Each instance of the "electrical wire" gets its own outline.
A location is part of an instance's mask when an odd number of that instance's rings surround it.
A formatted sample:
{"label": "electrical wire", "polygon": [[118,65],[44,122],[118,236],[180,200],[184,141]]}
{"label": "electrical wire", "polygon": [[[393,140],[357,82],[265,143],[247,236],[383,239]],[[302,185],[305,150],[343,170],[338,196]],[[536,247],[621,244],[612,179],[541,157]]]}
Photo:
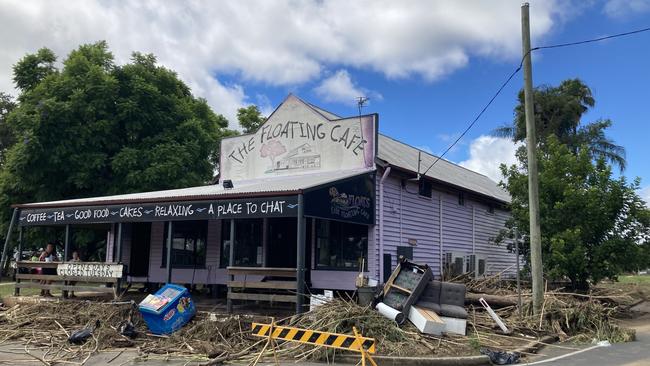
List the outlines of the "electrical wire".
{"label": "electrical wire", "polygon": [[493,102],[512,79],[522,68],[523,60],[522,63],[511,73],[488,102],[474,119],[455,141],[439,156],[437,156],[435,161],[421,174],[425,176],[427,172],[443,157],[464,137],[480,118]]}
{"label": "electrical wire", "polygon": [[645,32],[650,31],[650,27],[644,28],[626,32],[610,35],[605,36],[591,39],[579,41],[566,43],[552,45],[542,46],[532,48],[531,51],[546,49],[558,48],[579,45],[597,42],[609,39],[632,35]]}
{"label": "electrical wire", "polygon": [[434,162],[420,175],[424,175],[440,160],[463,138],[476,123],[493,102],[512,79],[522,68],[525,58],[534,51],[546,49],[560,48],[597,42],[620,37],[628,36],[650,31],[650,27],[648,27],[631,31],[584,40],[573,42],[534,47],[529,50],[522,58],[517,68],[509,75],[505,81],[497,90],[491,98],[463,132],[460,135],[441,155],[437,156]]}

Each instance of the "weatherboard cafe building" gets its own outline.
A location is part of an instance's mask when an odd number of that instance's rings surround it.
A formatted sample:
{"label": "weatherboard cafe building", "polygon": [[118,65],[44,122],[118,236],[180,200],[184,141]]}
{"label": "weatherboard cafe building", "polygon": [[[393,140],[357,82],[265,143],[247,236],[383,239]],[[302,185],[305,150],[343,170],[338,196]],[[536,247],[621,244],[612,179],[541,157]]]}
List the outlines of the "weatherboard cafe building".
{"label": "weatherboard cafe building", "polygon": [[289,95],[255,133],[224,139],[221,143],[220,180],[218,184],[179,189],[16,205],[15,223],[24,230],[34,226],[65,226],[67,233],[83,226],[104,227],[107,233],[105,262],[124,264],[124,280],[132,282],[200,284],[229,286],[228,300],[265,300],[296,302],[300,310],[304,298],[296,293],[355,289],[355,277],[362,269],[371,280],[385,281],[401,255],[429,265],[437,276],[470,272],[477,276],[498,272],[511,273],[516,259],[503,245],[497,247],[491,240],[503,226],[509,214],[505,209],[510,197],[489,178],[442,159],[426,170],[436,160],[434,156],[378,133],[378,114],[343,118]]}

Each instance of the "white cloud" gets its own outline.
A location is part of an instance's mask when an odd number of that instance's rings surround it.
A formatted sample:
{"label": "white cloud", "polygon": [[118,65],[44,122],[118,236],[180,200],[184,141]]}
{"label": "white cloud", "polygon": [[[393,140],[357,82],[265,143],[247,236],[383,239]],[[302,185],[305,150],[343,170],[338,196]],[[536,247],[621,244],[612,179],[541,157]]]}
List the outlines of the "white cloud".
{"label": "white cloud", "polygon": [[497,182],[503,179],[500,169],[501,164],[511,165],[516,163],[516,159],[515,154],[518,146],[509,139],[499,137],[487,136],[483,135],[473,140],[470,144],[469,159],[458,163],[462,166],[485,175]]}
{"label": "white cloud", "polygon": [[605,5],[603,11],[609,16],[613,18],[625,18],[629,16],[633,16],[650,11],[650,0],[609,0]]}
{"label": "white cloud", "polygon": [[650,207],[650,186],[646,186],[646,187],[640,190],[639,193],[639,194],[644,201],[646,202],[646,206],[649,207]]}
{"label": "white cloud", "polygon": [[381,100],[382,98],[381,94],[374,92],[358,86],[353,82],[348,71],[344,70],[339,70],[331,76],[323,80],[314,90],[319,97],[328,102],[335,102],[350,105],[355,105],[358,97],[367,97],[373,100]]}
{"label": "white cloud", "polygon": [[[293,87],[321,78],[322,69],[352,68],[376,71],[390,78],[415,77],[434,80],[462,67],[474,56],[517,59],[520,49],[520,1],[514,0],[461,2],[456,0],[399,2],[384,0],[343,1],[219,1],[89,1],[85,0],[41,1],[4,0],[0,2],[0,90],[12,92],[11,65],[27,53],[47,45],[62,57],[82,43],[108,40],[118,62],[126,62],[133,50],[155,53],[162,64],[173,69],[194,88],[195,94],[206,97],[215,110],[232,118],[237,107],[249,102],[242,84],[252,82]],[[538,37],[550,31],[566,12],[570,5],[555,1],[538,1],[531,6],[533,37]],[[237,81],[234,86],[220,82],[225,76]]]}

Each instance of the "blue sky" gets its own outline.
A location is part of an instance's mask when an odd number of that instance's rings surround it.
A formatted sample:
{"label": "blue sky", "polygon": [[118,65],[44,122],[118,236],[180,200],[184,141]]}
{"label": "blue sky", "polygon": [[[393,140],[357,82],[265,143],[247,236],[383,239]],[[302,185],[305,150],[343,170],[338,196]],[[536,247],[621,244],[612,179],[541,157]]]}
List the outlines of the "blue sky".
{"label": "blue sky", "polygon": [[[597,104],[585,117],[584,121],[589,122],[601,118],[610,118],[614,123],[608,134],[627,149],[628,166],[623,175],[642,178],[644,187],[650,185],[650,109],[648,105],[650,101],[650,31],[636,35],[585,45],[534,52],[534,85],[556,85],[566,78],[580,78],[591,88]],[[468,65],[435,82],[430,82],[415,78],[392,80],[371,71],[360,69],[346,69],[355,85],[381,95],[380,99],[370,94],[371,102],[363,111],[380,113],[380,132],[437,154],[443,152],[475,116],[509,74],[516,68],[518,59],[493,59],[477,57],[469,60]],[[591,6],[577,16],[554,28],[547,36],[533,40],[535,46],[569,42],[623,32],[639,28],[650,27],[650,13],[628,14],[623,18],[608,16],[601,7]],[[520,72],[457,147],[447,154],[447,159],[458,162],[469,159],[469,144],[478,137],[489,134],[495,127],[511,121],[517,93],[524,83]],[[305,99],[343,116],[356,114],[357,110],[352,100],[346,105],[340,102],[329,102],[314,91],[315,84],[295,88],[254,86],[255,93],[266,95],[272,105],[276,105],[290,92],[294,92]]]}
{"label": "blue sky", "polygon": [[[52,2],[6,0],[0,3],[0,41],[0,90],[15,93],[11,81],[11,65],[24,54],[45,46],[50,47],[62,58],[81,43],[107,40],[119,63],[127,62],[131,51],[154,52],[160,63],[177,71],[196,95],[206,98],[215,111],[233,120],[237,107],[258,103],[267,114],[290,92],[343,116],[357,114],[354,97],[361,95],[370,96],[370,103],[363,111],[380,113],[380,132],[434,153],[441,153],[479,111],[519,61],[521,53],[519,21],[520,1],[384,1],[231,1],[213,2],[153,1],[149,2],[81,1]],[[534,83],[555,85],[565,79],[578,77],[591,87],[597,106],[585,117],[586,122],[608,117],[615,122],[608,135],[627,149],[627,177],[642,177],[643,194],[650,200],[649,128],[650,74],[650,32],[595,44],[534,52]],[[531,1],[531,23],[534,46],[576,41],[650,26],[650,0],[556,1]],[[491,129],[511,121],[522,77],[519,73],[465,138],[446,157],[498,180],[497,166],[502,162],[511,162],[514,148],[510,142],[489,137]]]}

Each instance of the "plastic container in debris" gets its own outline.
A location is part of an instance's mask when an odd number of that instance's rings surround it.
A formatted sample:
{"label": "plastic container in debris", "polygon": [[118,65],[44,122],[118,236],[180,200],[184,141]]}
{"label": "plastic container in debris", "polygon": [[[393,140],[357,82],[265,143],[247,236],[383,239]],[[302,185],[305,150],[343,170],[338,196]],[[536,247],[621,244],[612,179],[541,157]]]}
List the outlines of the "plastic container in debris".
{"label": "plastic container in debris", "polygon": [[374,296],[377,290],[376,287],[372,287],[366,286],[365,287],[361,287],[357,288],[358,298],[359,305],[363,306],[367,306],[371,304],[374,300]]}
{"label": "plastic container in debris", "polygon": [[150,331],[155,334],[167,334],[172,333],[185,325],[196,314],[196,307],[192,300],[188,291],[185,287],[173,284],[167,284],[155,293],[147,296],[139,305],[140,312]]}

